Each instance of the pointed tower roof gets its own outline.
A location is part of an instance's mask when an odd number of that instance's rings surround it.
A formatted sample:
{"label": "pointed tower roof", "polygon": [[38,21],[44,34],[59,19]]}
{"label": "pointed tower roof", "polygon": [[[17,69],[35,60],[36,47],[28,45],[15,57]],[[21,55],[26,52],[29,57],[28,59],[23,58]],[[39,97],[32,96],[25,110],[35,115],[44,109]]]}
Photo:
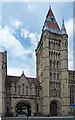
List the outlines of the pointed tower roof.
{"label": "pointed tower roof", "polygon": [[61,34],[67,34],[66,29],[64,24],[64,20],[63,18],[61,30]]}
{"label": "pointed tower roof", "polygon": [[55,33],[60,33],[60,29],[58,25],[54,15],[51,9],[51,5],[49,8],[48,14],[47,14],[45,22],[43,27],[43,31],[47,29],[48,30]]}

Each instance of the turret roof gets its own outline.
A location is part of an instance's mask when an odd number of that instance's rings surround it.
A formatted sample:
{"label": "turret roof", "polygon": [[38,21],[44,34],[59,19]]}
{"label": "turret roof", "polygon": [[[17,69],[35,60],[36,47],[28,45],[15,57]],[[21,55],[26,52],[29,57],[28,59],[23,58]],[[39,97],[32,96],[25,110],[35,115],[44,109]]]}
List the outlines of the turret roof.
{"label": "turret roof", "polygon": [[60,29],[54,15],[51,9],[51,7],[50,7],[47,15],[46,18],[43,28],[43,30],[47,30],[46,29],[51,31],[52,32],[59,33],[60,31]]}

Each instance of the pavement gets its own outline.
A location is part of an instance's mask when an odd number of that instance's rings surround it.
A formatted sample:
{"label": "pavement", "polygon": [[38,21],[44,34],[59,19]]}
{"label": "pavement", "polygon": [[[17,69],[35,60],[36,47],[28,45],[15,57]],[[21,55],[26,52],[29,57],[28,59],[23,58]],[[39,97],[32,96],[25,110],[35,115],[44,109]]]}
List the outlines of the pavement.
{"label": "pavement", "polygon": [[29,120],[27,119],[32,120],[75,120],[75,117],[71,116],[67,116],[69,117],[27,117],[29,118],[23,117],[5,117],[0,120]]}

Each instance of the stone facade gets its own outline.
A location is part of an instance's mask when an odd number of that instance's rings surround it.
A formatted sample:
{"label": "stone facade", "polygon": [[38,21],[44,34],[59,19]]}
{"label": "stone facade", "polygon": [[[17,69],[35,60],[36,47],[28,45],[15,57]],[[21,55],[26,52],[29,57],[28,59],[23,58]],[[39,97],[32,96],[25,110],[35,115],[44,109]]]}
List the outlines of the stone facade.
{"label": "stone facade", "polygon": [[[51,9],[52,8],[50,8],[46,17],[46,19],[43,27],[42,32],[41,38],[38,44],[36,51],[36,71],[37,77],[39,80],[42,87],[42,115],[44,115],[51,114],[52,116],[57,115],[63,115],[61,116],[67,115],[71,112],[73,111],[73,107],[74,99],[72,102],[72,108],[70,108],[71,98],[71,96],[73,100],[74,98],[75,100],[73,90],[70,90],[71,84],[69,83],[69,79],[72,78],[73,82],[71,83],[74,83],[74,78],[71,76],[75,74],[73,73],[75,72],[71,71],[72,73],[71,75],[69,71],[68,70],[68,36],[65,28],[64,21],[63,19],[63,21],[61,31],[57,23],[53,13]],[[74,89],[74,84],[71,85],[73,85],[72,89]]]}
{"label": "stone facade", "polygon": [[7,52],[0,52],[0,86],[1,84],[0,91],[0,109],[0,113],[2,113],[2,116],[6,115],[6,113],[12,113],[13,116],[16,116],[16,113],[18,113],[18,105],[19,107],[21,106],[26,107],[26,112],[29,111],[29,114],[32,116],[36,116],[34,115],[40,116],[38,115],[47,116],[47,115],[56,116],[73,115],[73,105],[75,102],[75,95],[74,97],[75,89],[75,72],[70,70],[68,70],[68,36],[65,27],[64,22],[63,20],[61,31],[57,23],[51,8],[50,8],[46,17],[46,19],[42,30],[42,34],[39,42],[35,51],[36,51],[36,78],[30,78],[25,76],[24,71],[21,76],[8,76],[7,73]]}

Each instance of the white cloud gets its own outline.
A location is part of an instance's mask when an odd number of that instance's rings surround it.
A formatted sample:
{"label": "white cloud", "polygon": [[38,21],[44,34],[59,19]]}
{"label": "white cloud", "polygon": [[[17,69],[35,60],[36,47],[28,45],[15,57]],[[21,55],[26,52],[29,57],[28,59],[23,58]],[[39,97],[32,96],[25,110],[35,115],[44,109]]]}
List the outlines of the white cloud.
{"label": "white cloud", "polygon": [[33,10],[37,9],[36,8],[35,5],[31,4],[28,3],[28,7],[27,5],[28,9]]}
{"label": "white cloud", "polygon": [[35,46],[36,48],[37,44],[37,43],[39,39],[39,34],[37,33],[30,33],[29,36],[31,44]]}
{"label": "white cloud", "polygon": [[6,50],[11,51],[9,52],[13,55],[12,56],[16,57],[23,56],[27,54],[31,53],[31,51],[24,49],[22,45],[18,40],[18,38],[17,40],[13,34],[12,30],[8,27],[7,26],[3,29],[0,29],[0,47],[4,47]]}
{"label": "white cloud", "polygon": [[28,37],[32,46],[31,47],[33,47],[33,46],[36,47],[37,45],[37,41],[38,43],[39,37],[40,36],[36,31],[35,33],[29,32],[30,31],[22,28],[21,31],[21,37],[24,37],[26,39]]}
{"label": "white cloud", "polygon": [[11,25],[17,29],[22,26],[23,22],[20,21],[16,19],[12,19],[11,21]]}
{"label": "white cloud", "polygon": [[28,37],[29,33],[29,31],[22,28],[21,31],[21,37],[24,37],[26,39]]}
{"label": "white cloud", "polygon": [[70,38],[71,35],[72,37],[73,35],[73,18],[71,18],[65,22],[65,25],[67,32]]}
{"label": "white cloud", "polygon": [[69,70],[73,70],[73,51],[69,51],[68,58],[69,62],[68,60],[68,66]]}
{"label": "white cloud", "polygon": [[[23,33],[21,35],[26,38],[27,38],[28,35],[29,38],[29,42],[30,40],[32,44],[31,45],[29,49],[23,47],[23,46],[19,40],[17,39],[16,38],[13,33],[14,33],[14,29],[12,29],[7,26],[3,27],[5,28],[0,27],[0,51],[2,51],[6,50],[8,54],[8,60],[7,58],[8,62],[8,74],[11,75],[21,75],[22,71],[23,70],[24,70],[26,75],[29,76],[34,76],[35,74],[35,57],[34,57],[36,45],[36,41],[38,41],[38,37],[35,36],[38,36],[37,33],[29,33],[29,30],[24,31],[22,31]],[[27,33],[25,32],[27,31]],[[26,33],[27,35],[25,35]],[[32,48],[33,46],[33,50]],[[32,57],[29,57],[30,56]]]}

